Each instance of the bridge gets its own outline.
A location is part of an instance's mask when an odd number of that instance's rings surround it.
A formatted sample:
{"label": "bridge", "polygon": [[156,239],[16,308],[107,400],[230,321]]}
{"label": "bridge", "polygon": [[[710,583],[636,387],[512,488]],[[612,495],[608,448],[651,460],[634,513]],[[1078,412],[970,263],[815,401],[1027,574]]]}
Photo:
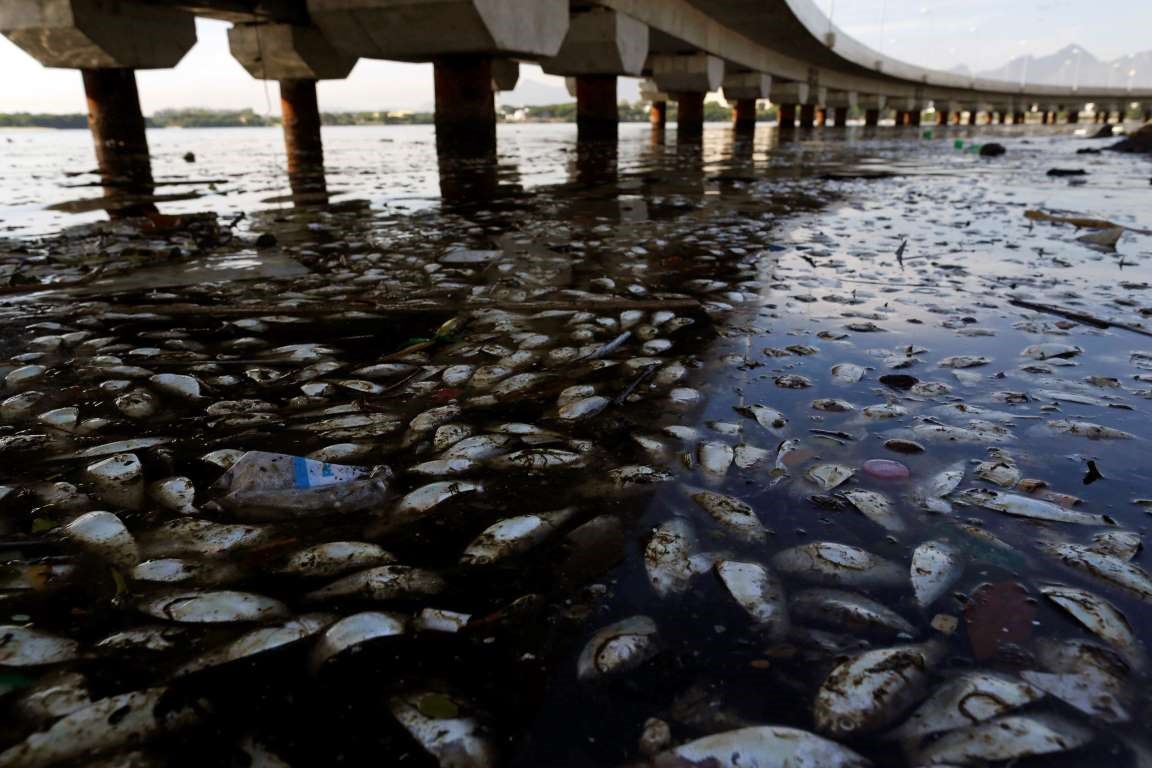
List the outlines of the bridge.
{"label": "bridge", "polygon": [[923,68],[885,56],[845,34],[809,0],[0,0],[0,31],[45,66],[81,70],[99,168],[106,188],[150,188],[152,180],[143,118],[136,89],[135,69],[173,68],[196,42],[195,16],[228,20],[231,53],[254,78],[279,81],[289,176],[295,194],[323,194],[323,158],[316,81],[346,77],[360,57],[434,63],[437,149],[458,154],[490,154],[496,147],[495,91],[514,88],[520,61],[537,61],[546,72],[567,77],[576,96],[579,137],[609,141],[617,135],[617,77],[642,76],[655,128],[665,127],[667,102],[676,101],[678,139],[689,140],[703,133],[705,94],[720,89],[732,107],[736,131],[754,131],[757,100],[768,99],[778,106],[780,130],[845,125],[850,109],[862,109],[866,126],[878,125],[884,110],[894,113],[897,125],[917,126],[930,106],[938,123],[977,122],[979,114],[999,123],[1078,121],[1089,104],[1095,119],[1122,118],[1134,106],[1142,107],[1145,121],[1152,117],[1152,89],[1060,87],[974,78]]}

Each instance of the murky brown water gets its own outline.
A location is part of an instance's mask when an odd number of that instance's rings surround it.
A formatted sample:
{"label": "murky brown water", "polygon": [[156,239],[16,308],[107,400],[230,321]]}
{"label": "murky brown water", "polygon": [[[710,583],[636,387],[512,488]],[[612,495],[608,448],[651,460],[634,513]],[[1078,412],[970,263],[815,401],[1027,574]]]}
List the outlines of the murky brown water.
{"label": "murky brown water", "polygon": [[[645,764],[641,733],[653,753],[734,729],[775,724],[822,734],[878,765],[1148,763],[1145,651],[1152,591],[1138,546],[1152,501],[1152,468],[1147,459],[1152,350],[1147,337],[1150,164],[1138,158],[1075,153],[1100,141],[1004,131],[1005,158],[979,159],[966,129],[919,140],[890,131],[743,144],[717,129],[698,147],[626,130],[619,148],[578,147],[561,134],[511,144],[519,161],[419,171],[449,197],[402,212],[371,172],[328,210],[252,209],[231,235],[183,218],[8,245],[3,266],[24,280],[75,279],[74,295],[16,293],[3,309],[6,388],[0,448],[4,455],[4,624],[47,632],[48,638],[7,628],[5,746],[52,727],[45,741],[79,750],[14,747],[0,765],[91,764],[90,753],[130,754],[111,765],[438,765],[587,766]],[[266,501],[229,504],[213,486],[241,451],[268,451],[391,470],[386,495],[352,511]],[[567,509],[532,536],[525,520],[495,562],[478,565],[476,537],[500,520]],[[783,765],[787,738],[754,747],[747,733],[714,748],[712,765]],[[832,570],[788,551],[820,541],[860,548],[881,561]],[[1026,211],[1109,220],[1125,228],[1114,251],[1075,238],[1107,231],[1037,220]],[[138,458],[120,482],[101,482],[102,444],[147,436],[164,442],[119,449]],[[921,711],[926,737],[890,734],[971,673],[989,673],[961,703]],[[352,566],[312,560],[287,574],[293,555],[318,543],[364,542]],[[310,593],[388,559],[372,595]],[[173,526],[187,519],[254,526],[230,546]],[[844,685],[834,670],[848,658],[905,646]],[[1093,602],[1100,638],[1059,605],[1068,593]],[[638,615],[631,623],[580,667],[578,657],[600,629]],[[459,632],[431,628],[426,608],[467,615]],[[195,486],[192,500],[150,485],[177,476]],[[748,591],[736,572],[770,574],[776,587]],[[863,764],[842,750],[798,765]],[[899,461],[908,477],[877,477],[875,459]],[[421,503],[421,487],[446,482],[440,503]],[[253,253],[255,234],[274,233],[280,248]],[[929,576],[916,568],[941,551],[947,564]],[[1048,168],[1086,168],[1085,177],[1047,177]],[[116,696],[156,688],[160,704]],[[263,626],[285,631],[225,645]],[[1035,311],[1013,301],[1059,307],[1064,315]],[[1109,579],[1068,565],[1091,560]]]}

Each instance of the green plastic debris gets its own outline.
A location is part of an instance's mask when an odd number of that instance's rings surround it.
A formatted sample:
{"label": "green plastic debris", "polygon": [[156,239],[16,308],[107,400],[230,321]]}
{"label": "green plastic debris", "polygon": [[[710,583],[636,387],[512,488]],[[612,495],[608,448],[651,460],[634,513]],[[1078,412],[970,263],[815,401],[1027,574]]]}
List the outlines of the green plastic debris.
{"label": "green plastic debris", "polygon": [[964,149],[965,144],[963,139],[955,139],[953,143],[954,148],[959,149]]}

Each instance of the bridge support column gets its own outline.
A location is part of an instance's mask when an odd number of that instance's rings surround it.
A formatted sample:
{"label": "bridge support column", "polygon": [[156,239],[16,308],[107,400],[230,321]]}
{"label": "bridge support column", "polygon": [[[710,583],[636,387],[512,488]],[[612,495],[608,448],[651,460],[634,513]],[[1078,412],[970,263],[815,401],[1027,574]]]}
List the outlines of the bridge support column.
{"label": "bridge support column", "polygon": [[612,140],[617,137],[619,120],[617,98],[617,77],[613,75],[577,75],[576,79],[577,119],[578,139]]}
{"label": "bridge support column", "polygon": [[1073,107],[1068,110],[1066,119],[1068,124],[1076,124],[1079,122],[1080,114],[1080,107]]}
{"label": "bridge support column", "polygon": [[1143,122],[1146,123],[1152,122],[1152,109],[1146,109],[1143,113]]}
{"label": "bridge support column", "polygon": [[675,95],[678,110],[677,123],[677,134],[678,138],[696,139],[702,137],[704,122],[704,99],[706,94],[701,92],[680,92]]}
{"label": "bridge support column", "polygon": [[485,156],[494,154],[496,149],[496,119],[494,94],[492,90],[492,58],[484,55],[461,55],[437,59],[434,63],[435,114],[434,119],[438,151],[451,154]]}
{"label": "bridge support column", "polygon": [[918,108],[911,111],[910,116],[910,125],[913,127],[920,127],[922,123],[922,111]]}
{"label": "bridge support column", "polygon": [[1007,111],[1002,109],[998,111],[997,120],[998,124],[1003,125],[1007,124]]}
{"label": "bridge support column", "polygon": [[783,129],[791,129],[796,127],[796,106],[792,104],[778,104],[778,119],[779,127]]}
{"label": "bridge support column", "polygon": [[649,113],[650,124],[654,129],[663,130],[666,128],[667,118],[667,101],[653,101],[650,106]]}
{"label": "bridge support column", "polygon": [[978,109],[974,107],[969,111],[967,123],[970,126],[976,126],[978,119]]}
{"label": "bridge support column", "polygon": [[1013,113],[1013,124],[1017,125],[1021,125],[1026,124],[1026,113],[1018,111]]}
{"label": "bridge support column", "polygon": [[747,134],[754,133],[757,120],[756,105],[756,99],[738,99],[735,103],[733,111],[733,119],[734,129],[739,133],[743,133]]}
{"label": "bridge support column", "polygon": [[809,129],[813,128],[815,124],[816,106],[812,104],[802,104],[800,108],[799,124],[801,129]]}
{"label": "bridge support column", "polygon": [[285,79],[279,81],[283,127],[287,159],[287,170],[294,200],[298,203],[326,202],[327,196],[321,135],[321,123],[316,90],[316,79]]}
{"label": "bridge support column", "polygon": [[848,122],[849,108],[847,107],[834,107],[832,111],[832,116],[833,124],[838,127],[846,127]]}
{"label": "bridge support column", "polygon": [[[88,109],[88,123],[94,141],[97,163],[103,186],[108,189],[138,194],[151,194],[154,190],[144,118],[142,114],[134,70],[126,68],[81,70]],[[119,213],[128,215],[157,210],[151,203],[122,209]]]}
{"label": "bridge support column", "polygon": [[880,113],[881,110],[877,108],[870,108],[865,110],[865,127],[875,127],[879,125]]}
{"label": "bridge support column", "polygon": [[945,126],[949,125],[950,119],[950,112],[947,110],[938,110],[936,113],[936,124],[939,126]]}
{"label": "bridge support column", "polygon": [[826,108],[817,105],[814,116],[814,125],[818,127],[825,127],[827,124],[827,112]]}

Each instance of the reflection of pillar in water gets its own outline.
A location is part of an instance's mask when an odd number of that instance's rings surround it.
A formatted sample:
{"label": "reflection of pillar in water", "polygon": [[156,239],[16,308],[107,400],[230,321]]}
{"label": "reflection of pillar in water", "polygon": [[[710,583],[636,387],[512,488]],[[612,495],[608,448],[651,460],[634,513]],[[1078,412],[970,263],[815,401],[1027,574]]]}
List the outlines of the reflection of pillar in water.
{"label": "reflection of pillar in water", "polygon": [[283,127],[287,160],[287,168],[293,199],[296,204],[325,204],[327,199],[320,117],[315,80],[307,79],[279,80]]}
{"label": "reflection of pillar in water", "polygon": [[[81,70],[88,107],[88,122],[94,141],[99,172],[107,194],[114,196],[117,192],[149,196],[154,190],[144,118],[141,110],[134,70],[126,68]],[[141,203],[111,211],[113,215],[130,215],[156,211],[152,203]]]}
{"label": "reflection of pillar in water", "polygon": [[574,181],[582,186],[613,184],[617,181],[617,167],[618,159],[617,144],[613,142],[578,140],[575,155],[575,170]]}

